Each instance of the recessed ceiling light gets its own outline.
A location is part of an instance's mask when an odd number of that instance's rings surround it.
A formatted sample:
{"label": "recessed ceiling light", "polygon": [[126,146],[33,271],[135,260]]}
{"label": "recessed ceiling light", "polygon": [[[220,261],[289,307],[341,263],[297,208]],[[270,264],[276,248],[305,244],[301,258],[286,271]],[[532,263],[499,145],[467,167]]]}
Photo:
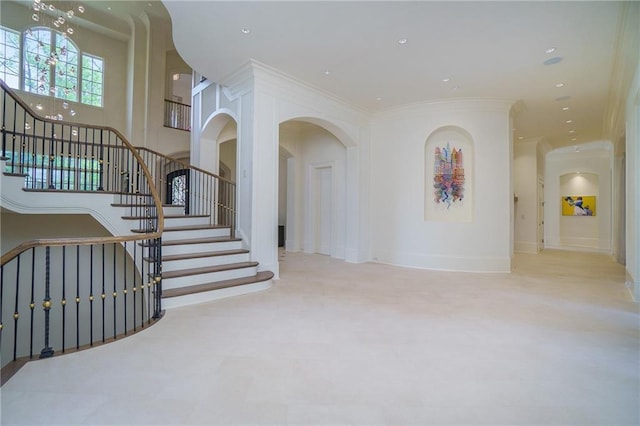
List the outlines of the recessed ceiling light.
{"label": "recessed ceiling light", "polygon": [[327,70],[324,71],[325,76],[326,75],[330,75],[331,73],[331,71],[327,69]]}
{"label": "recessed ceiling light", "polygon": [[545,53],[549,54],[555,52],[556,48],[554,47],[550,47],[546,49]]}
{"label": "recessed ceiling light", "polygon": [[566,120],[565,123],[569,124],[573,122],[573,120]]}
{"label": "recessed ceiling light", "polygon": [[569,109],[569,107],[566,106],[561,109],[564,111],[570,110]]}
{"label": "recessed ceiling light", "polygon": [[564,59],[561,57],[553,57],[548,59],[543,62],[544,65],[551,65],[556,64],[562,61]]}
{"label": "recessed ceiling light", "polygon": [[107,10],[111,11],[109,10],[111,10],[113,9],[109,6],[108,5]]}
{"label": "recessed ceiling light", "polygon": [[383,99],[381,97],[377,97],[376,99],[377,101],[381,101]]}
{"label": "recessed ceiling light", "polygon": [[519,136],[518,138],[519,140],[523,140],[525,138],[523,136]]}
{"label": "recessed ceiling light", "polygon": [[567,95],[563,96],[555,98],[555,101],[563,101],[568,100],[572,97],[570,96]]}
{"label": "recessed ceiling light", "polygon": [[573,141],[577,141],[577,139],[578,138],[574,137],[570,139]]}
{"label": "recessed ceiling light", "polygon": [[564,87],[564,83],[556,83],[555,86],[557,88],[559,88]]}
{"label": "recessed ceiling light", "polygon": [[406,38],[402,38],[398,40],[398,43],[401,44],[406,44],[408,40]]}
{"label": "recessed ceiling light", "polygon": [[248,34],[252,31],[248,28],[242,28],[241,31],[244,34]]}
{"label": "recessed ceiling light", "polygon": [[442,82],[446,82],[445,83],[450,81],[450,78],[448,77],[446,77],[442,79]]}
{"label": "recessed ceiling light", "polygon": [[574,134],[575,132],[575,130],[569,130],[570,135],[571,134]]}

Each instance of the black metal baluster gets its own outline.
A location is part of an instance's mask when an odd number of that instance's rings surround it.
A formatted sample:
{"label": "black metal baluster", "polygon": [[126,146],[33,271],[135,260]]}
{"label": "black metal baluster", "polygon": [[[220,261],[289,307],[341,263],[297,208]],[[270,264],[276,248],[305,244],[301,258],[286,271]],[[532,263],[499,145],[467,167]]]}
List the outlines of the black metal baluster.
{"label": "black metal baluster", "polygon": [[128,328],[127,327],[127,291],[128,293],[127,284],[127,243],[125,240],[124,244],[123,259],[123,302],[124,334],[127,335]]}
{"label": "black metal baluster", "polygon": [[19,303],[20,273],[20,262],[21,254],[17,256],[16,263],[16,269],[17,267],[16,274],[15,300],[13,317],[14,319],[13,357],[14,362],[17,358],[17,342],[18,330],[19,308]]}
{"label": "black metal baluster", "polygon": [[48,176],[49,182],[48,189],[55,189],[54,180],[54,175],[55,147],[55,143],[54,139],[55,135],[54,130],[55,132],[55,127],[53,123],[51,123],[51,134],[49,144],[49,165]]}
{"label": "black metal baluster", "polygon": [[51,307],[50,288],[50,247],[46,245],[45,250],[45,297],[43,303],[43,307],[45,314],[45,322],[44,329],[45,345],[40,354],[40,358],[47,358],[53,356],[54,350],[50,346],[50,311]]}
{"label": "black metal baluster", "polygon": [[162,286],[162,242],[161,238],[157,238],[156,241],[155,266],[156,275],[155,278],[155,303],[156,303],[154,315],[154,319],[159,319],[161,315],[162,307],[161,308]]}
{"label": "black metal baluster", "polygon": [[60,162],[59,166],[60,170],[60,189],[63,190],[64,188],[64,180],[63,176],[64,168],[64,149],[65,145],[64,140],[64,130],[65,126],[61,124],[61,130],[60,128],[61,133],[60,140],[60,153],[59,151]]}
{"label": "black metal baluster", "polygon": [[107,171],[107,186],[106,190],[111,191],[113,187],[113,185],[112,180],[115,174],[112,167],[111,162],[111,155],[113,148],[111,144],[111,142],[112,132],[109,132],[108,141],[107,157],[106,161]]}
{"label": "black metal baluster", "polygon": [[116,252],[117,244],[113,242],[113,272],[112,270],[113,278],[113,291],[112,295],[113,299],[113,337],[115,341],[117,333],[117,320],[116,322],[117,310],[116,302],[117,294],[117,286],[116,288],[117,283],[116,258]]}
{"label": "black metal baluster", "polygon": [[136,270],[137,260],[137,245],[135,241],[132,243],[134,244],[133,249],[134,253],[133,260],[133,290],[133,329],[134,333],[136,330],[136,315],[137,311],[136,306],[137,278]]}
{"label": "black metal baluster", "polygon": [[89,291],[90,313],[89,324],[90,322],[90,346],[93,346],[94,339],[93,338],[93,300],[94,302],[93,287],[93,245],[90,245],[90,271],[89,283],[90,287]]}
{"label": "black metal baluster", "polygon": [[103,149],[104,149],[103,141],[104,131],[106,130],[100,130],[100,143],[98,155],[98,159],[99,175],[98,177],[99,181],[98,185],[99,185],[97,190],[100,191],[104,191],[103,182],[103,176],[104,168],[103,163],[104,157],[104,153]]}
{"label": "black metal baluster", "polygon": [[95,167],[95,151],[96,129],[92,129],[92,137],[91,150],[90,171],[90,189],[91,191],[95,191],[94,183]]}
{"label": "black metal baluster", "polygon": [[32,250],[31,278],[31,289],[30,306],[29,304],[30,310],[30,343],[29,358],[31,359],[33,356],[33,352],[34,316],[35,301],[34,299],[35,277],[35,246],[30,250]]}
{"label": "black metal baluster", "polygon": [[66,246],[62,246],[62,296],[61,300],[62,314],[62,336],[61,349],[64,354],[66,347],[65,343],[66,333]]}
{"label": "black metal baluster", "polygon": [[[13,104],[14,109],[13,114],[12,138],[11,165],[11,173],[15,173],[16,151],[15,147],[16,141],[16,134],[17,106],[17,102],[14,101]],[[5,114],[3,115],[6,115],[6,111]]]}
{"label": "black metal baluster", "polygon": [[[141,283],[140,302],[141,324],[141,328],[144,328],[145,296],[145,292],[148,287],[145,283],[145,268],[144,255],[143,250],[144,252],[144,246],[141,253]],[[146,249],[151,253],[151,245]],[[150,244],[150,240],[142,240],[140,241],[147,242]]]}
{"label": "black metal baluster", "polygon": [[83,178],[83,186],[82,190],[87,191],[87,184],[88,152],[88,142],[87,144],[88,136],[88,128],[85,128],[85,136],[83,141],[82,144],[84,147],[84,160],[85,161],[81,162],[81,167]]}
{"label": "black metal baluster", "polygon": [[76,244],[76,296],[75,300],[76,304],[76,349],[80,349],[80,334],[79,305],[81,301],[80,294],[80,246]]}
{"label": "black metal baluster", "polygon": [[[4,266],[0,264],[0,300],[4,299],[3,298],[4,290]],[[3,311],[2,307],[2,303],[0,303],[0,349],[2,346],[2,339],[4,324],[2,319],[3,317],[2,315]]]}
{"label": "black metal baluster", "polygon": [[3,108],[2,125],[1,129],[2,135],[2,157],[6,157],[6,104],[6,100],[7,94],[6,90],[3,90]]}
{"label": "black metal baluster", "polygon": [[105,284],[105,244],[102,244],[102,263],[101,267],[102,271],[102,290],[101,294],[102,304],[102,342],[105,343],[105,305],[106,301]]}

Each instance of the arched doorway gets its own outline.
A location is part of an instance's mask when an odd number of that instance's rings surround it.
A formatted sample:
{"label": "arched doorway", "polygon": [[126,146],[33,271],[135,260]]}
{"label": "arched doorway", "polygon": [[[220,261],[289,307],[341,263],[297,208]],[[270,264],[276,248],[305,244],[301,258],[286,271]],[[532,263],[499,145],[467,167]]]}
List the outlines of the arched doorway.
{"label": "arched doorway", "polygon": [[323,254],[338,258],[345,258],[347,209],[347,146],[322,123],[314,120],[296,119],[280,123],[279,142],[280,150],[279,165],[278,226],[284,226],[286,251],[300,251]]}

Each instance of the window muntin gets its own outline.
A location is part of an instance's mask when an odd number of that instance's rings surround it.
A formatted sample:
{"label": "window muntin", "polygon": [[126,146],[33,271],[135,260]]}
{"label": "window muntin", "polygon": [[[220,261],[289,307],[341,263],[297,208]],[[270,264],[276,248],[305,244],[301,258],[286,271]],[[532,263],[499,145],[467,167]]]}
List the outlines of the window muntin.
{"label": "window muntin", "polygon": [[78,72],[78,48],[62,33],[45,28],[30,28],[24,35],[24,49],[23,78],[25,91],[72,101],[78,101]]}
{"label": "window muntin", "polygon": [[55,65],[55,97],[71,101],[77,102],[78,98],[78,50],[76,46],[65,37],[58,33],[56,36],[56,50],[58,53],[57,61]]}
{"label": "window muntin", "polygon": [[0,27],[0,78],[10,87],[15,88],[19,88],[20,80],[20,33],[4,27]]}
{"label": "window muntin", "polygon": [[103,101],[104,62],[102,58],[87,54],[82,54],[82,92],[81,101],[82,103],[94,106],[102,107]]}
{"label": "window muntin", "polygon": [[43,27],[33,27],[22,33],[0,26],[0,76],[10,87],[45,96],[51,96],[68,101],[81,102],[88,105],[100,107],[104,106],[104,59],[87,53],[81,52],[74,43],[66,34]]}

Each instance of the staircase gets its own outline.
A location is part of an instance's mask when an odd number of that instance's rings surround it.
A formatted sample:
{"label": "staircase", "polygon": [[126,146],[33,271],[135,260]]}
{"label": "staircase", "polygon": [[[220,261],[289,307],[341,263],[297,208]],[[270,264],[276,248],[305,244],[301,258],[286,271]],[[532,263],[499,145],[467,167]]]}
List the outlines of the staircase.
{"label": "staircase", "polygon": [[[250,260],[250,251],[244,248],[241,239],[232,236],[230,225],[211,225],[209,215],[185,215],[185,207],[180,205],[164,205],[164,230],[162,234],[162,309],[178,307],[262,290],[270,287],[273,273],[269,271],[258,271],[258,262]],[[2,188],[2,207],[20,213],[89,213],[112,233],[119,235],[128,235],[147,232],[144,228],[146,217],[137,215],[138,205],[117,202],[118,195],[95,192],[74,193],[42,189],[24,189],[25,174],[3,172],[0,181]],[[149,264],[145,270],[150,270],[149,266],[155,262],[154,252],[147,250],[143,261]],[[0,163],[3,170],[10,167],[3,159]],[[138,243],[143,246],[149,247],[150,243]]]}
{"label": "staircase", "polygon": [[[165,226],[162,238],[162,263],[163,267],[162,280],[163,284],[162,301],[163,308],[172,308],[262,290],[270,287],[274,274],[269,271],[258,272],[258,262],[250,261],[250,251],[242,247],[242,240],[231,235],[231,226],[210,225],[208,215],[188,215],[184,213],[184,205],[164,205]],[[154,262],[156,258],[149,256],[143,259],[147,262]]]}
{"label": "staircase", "polygon": [[[132,257],[143,280],[149,278],[154,282],[161,282],[161,310],[270,288],[274,273],[260,270],[241,240],[235,236],[236,190],[234,183],[214,174],[146,148],[133,148],[117,130],[96,126],[88,126],[40,118],[0,80],[2,92],[2,170],[4,179],[0,179],[2,208],[24,214],[89,213],[115,236],[131,242],[136,234],[141,234],[136,244],[122,244]],[[134,258],[134,246],[143,247],[143,255]],[[161,238],[144,239],[145,235],[158,235],[160,230]],[[175,178],[181,178],[174,189],[170,186]],[[174,197],[180,197],[181,205]]]}

